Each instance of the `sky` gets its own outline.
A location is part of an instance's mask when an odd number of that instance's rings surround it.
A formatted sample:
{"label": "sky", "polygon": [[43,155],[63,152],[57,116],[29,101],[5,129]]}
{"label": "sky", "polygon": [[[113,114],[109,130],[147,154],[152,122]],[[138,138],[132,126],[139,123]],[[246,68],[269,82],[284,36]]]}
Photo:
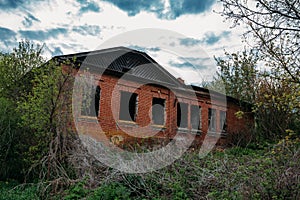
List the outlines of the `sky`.
{"label": "sky", "polygon": [[[45,44],[44,55],[49,60],[52,56],[95,50],[106,47],[125,46],[148,53],[153,58],[176,77],[182,77],[187,83],[196,84],[210,80],[216,71],[214,56],[219,57],[224,56],[224,50],[234,52],[244,48],[241,39],[242,29],[231,29],[231,23],[226,20],[217,12],[222,10],[222,5],[216,0],[92,0],[33,0],[29,1],[21,0],[0,0],[0,51],[9,52],[20,41],[26,39],[39,44]],[[152,30],[160,30],[157,39],[153,38]],[[135,41],[136,34],[140,38]],[[115,38],[123,38],[121,41]]]}

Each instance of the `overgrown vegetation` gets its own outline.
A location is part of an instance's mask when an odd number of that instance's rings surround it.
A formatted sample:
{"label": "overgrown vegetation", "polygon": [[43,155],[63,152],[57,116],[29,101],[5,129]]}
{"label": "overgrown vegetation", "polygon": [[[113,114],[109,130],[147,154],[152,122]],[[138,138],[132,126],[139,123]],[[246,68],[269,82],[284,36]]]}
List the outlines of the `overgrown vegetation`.
{"label": "overgrown vegetation", "polygon": [[[300,6],[299,1],[290,1],[256,0],[255,4],[240,0],[221,0],[224,6],[223,15],[232,21],[234,26],[241,24],[249,28],[244,37],[246,41],[251,40],[252,46],[246,44],[245,50],[241,52],[225,53],[225,58],[216,58],[220,73],[209,86],[216,89],[224,83],[227,94],[252,104],[256,122],[255,127],[252,131],[254,138],[251,143],[243,138],[242,133],[232,140],[234,147],[226,149],[217,149],[204,158],[200,158],[197,150],[191,150],[171,165],[158,171],[142,174],[125,174],[102,165],[87,153],[70,127],[71,115],[70,95],[65,95],[71,91],[72,71],[62,71],[55,62],[45,62],[41,55],[43,46],[35,45],[28,41],[23,41],[9,54],[0,54],[0,199],[133,199],[300,199],[300,181],[300,140],[300,86],[299,46],[300,32]],[[243,117],[243,113],[238,111],[237,116]]]}
{"label": "overgrown vegetation", "polygon": [[220,83],[225,85],[225,91],[220,91],[229,95],[253,104],[253,111],[255,115],[256,123],[256,129],[253,131],[257,141],[269,139],[271,138],[277,140],[287,135],[286,130],[291,129],[299,135],[300,129],[300,122],[299,118],[300,112],[300,62],[299,57],[300,51],[299,47],[300,35],[300,5],[299,1],[291,1],[257,0],[253,1],[233,0],[221,0],[224,9],[219,13],[232,22],[233,27],[237,27],[242,26],[248,28],[243,36],[245,43],[245,49],[240,52],[226,52],[224,58],[215,58],[219,67],[219,73],[214,82],[209,85],[217,90]]}
{"label": "overgrown vegetation", "polygon": [[[300,184],[299,180],[300,168],[300,164],[298,161],[300,157],[299,146],[300,148],[300,139],[295,137],[293,132],[289,136],[281,140],[276,144],[266,144],[262,145],[249,144],[247,148],[236,147],[224,150],[222,149],[216,150],[204,158],[200,159],[197,151],[191,151],[187,153],[173,164],[163,169],[154,172],[143,174],[125,174],[111,170],[108,177],[103,179],[97,185],[91,186],[88,181],[90,177],[86,177],[80,181],[75,182],[62,193],[53,193],[47,198],[58,199],[102,199],[106,200],[113,199],[199,199],[299,199],[300,195]],[[1,187],[2,189],[0,199],[24,199],[39,198],[36,194],[40,187],[38,184],[30,184],[18,186],[2,182]]]}

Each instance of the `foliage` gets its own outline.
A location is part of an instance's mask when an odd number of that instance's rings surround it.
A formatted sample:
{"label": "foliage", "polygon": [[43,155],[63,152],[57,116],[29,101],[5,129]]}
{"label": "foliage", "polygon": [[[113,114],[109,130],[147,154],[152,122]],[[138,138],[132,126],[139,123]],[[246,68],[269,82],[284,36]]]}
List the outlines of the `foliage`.
{"label": "foliage", "polygon": [[81,199],[83,198],[93,200],[93,199],[110,200],[114,199],[115,200],[129,200],[130,198],[131,191],[122,184],[118,182],[115,182],[105,183],[98,187],[92,190],[87,188],[86,185],[85,181],[81,181],[77,183],[70,187],[70,189],[66,191],[66,196],[65,194],[64,199],[68,200],[77,199]]}
{"label": "foliage", "polygon": [[[278,24],[274,21],[275,28],[265,27],[258,23],[265,18],[257,13],[248,15],[251,10],[246,9],[246,17],[237,18],[236,11],[240,12],[247,7],[238,4],[239,0],[222,0],[233,5],[225,4],[225,11],[235,5],[238,9],[226,15],[236,19],[236,24],[242,19],[254,18],[247,23],[261,48],[232,54],[226,53],[226,58],[216,59],[220,69],[219,77],[214,82],[224,81],[228,94],[245,101],[252,103],[257,119],[256,133],[272,139],[278,137],[282,139],[273,146],[264,141],[264,143],[244,144],[247,148],[238,147],[212,152],[207,157],[200,159],[197,151],[189,151],[171,165],[161,170],[144,174],[125,174],[103,166],[89,156],[78,140],[76,135],[69,129],[72,125],[71,120],[70,92],[73,81],[71,71],[62,71],[56,62],[49,61],[41,67],[40,47],[36,48],[29,42],[23,42],[10,54],[2,54],[0,58],[0,151],[0,179],[16,178],[22,181],[27,173],[27,181],[39,181],[41,186],[27,185],[12,186],[8,183],[0,182],[0,199],[35,199],[39,198],[92,199],[288,199],[300,199],[299,171],[300,167],[299,141],[299,99],[299,62],[295,43],[298,39],[297,24],[288,20]],[[258,59],[265,62],[271,70],[264,73],[257,72]],[[262,9],[270,8],[275,9],[274,4],[261,5],[262,0],[258,0],[257,8]],[[285,1],[292,13],[297,13],[298,4],[289,4],[289,1]],[[286,23],[293,23],[292,28],[286,27],[280,32],[278,26]],[[133,151],[141,152],[145,151],[139,145],[132,147]],[[274,12],[275,19],[282,20],[285,16],[275,18],[283,13]],[[287,35],[291,34],[297,39],[289,40]],[[244,112],[236,112],[237,116],[244,117]],[[274,39],[267,37],[274,33]],[[245,143],[238,138],[239,143]],[[283,40],[277,40],[282,36]]]}
{"label": "foliage", "polygon": [[258,90],[257,99],[255,105],[255,110],[257,118],[259,121],[257,124],[257,128],[260,132],[264,133],[264,136],[268,138],[279,139],[287,135],[285,130],[292,129],[300,135],[300,117],[299,119],[300,113],[300,88],[297,87],[297,84],[281,80],[278,81],[269,79],[268,81],[261,82],[259,92]]}
{"label": "foliage", "polygon": [[21,144],[22,138],[22,129],[18,125],[20,118],[19,113],[15,112],[14,104],[4,97],[0,97],[0,156],[0,179],[4,180],[8,177],[18,179],[20,178],[20,169],[22,172],[22,164],[23,166],[22,157],[22,150],[24,150],[22,143]]}
{"label": "foliage", "polygon": [[16,100],[24,91],[30,89],[28,80],[30,76],[28,73],[31,70],[41,66],[44,61],[41,55],[42,54],[43,46],[39,45],[35,45],[31,42],[26,40],[20,42],[18,47],[13,49],[12,53],[1,54],[0,59],[0,95]]}
{"label": "foliage", "polygon": [[105,184],[93,191],[93,194],[86,199],[92,200],[95,199],[110,200],[114,199],[115,200],[127,200],[131,199],[130,197],[131,191],[125,186],[120,183],[116,182],[111,182],[113,183]]}
{"label": "foliage", "polygon": [[69,171],[69,166],[66,159],[69,153],[68,150],[73,148],[71,141],[75,139],[75,135],[71,131],[70,121],[72,117],[71,112],[71,97],[72,75],[67,71],[63,71],[61,67],[58,67],[54,61],[49,61],[47,64],[32,71],[34,75],[32,81],[33,86],[31,91],[19,102],[18,107],[19,112],[22,113],[21,120],[22,118],[22,126],[30,128],[32,131],[32,136],[36,142],[29,149],[27,156],[33,167],[37,167],[37,171],[40,179],[50,180],[54,178],[61,178],[65,177],[69,178],[71,171]]}
{"label": "foliage", "polygon": [[225,89],[227,95],[237,98],[237,99],[251,103],[255,102],[256,87],[258,82],[257,77],[258,70],[257,69],[257,63],[258,59],[257,55],[251,49],[250,51],[244,50],[243,52],[231,53],[225,52],[226,59],[216,58],[217,64],[219,68],[219,72],[217,73],[216,82],[219,78],[223,82]]}
{"label": "foliage", "polygon": [[87,196],[89,192],[87,188],[85,188],[85,184],[84,181],[81,181],[77,183],[72,186],[71,186],[69,190],[67,190],[67,195],[64,196],[64,199],[69,200],[75,199],[79,199],[83,198]]}
{"label": "foliage", "polygon": [[[258,140],[265,139],[272,139],[275,141],[285,136],[287,129],[293,129],[296,133],[300,134],[300,103],[300,86],[300,62],[299,58],[300,50],[299,46],[300,36],[300,5],[299,1],[271,0],[257,0],[253,1],[233,0],[220,0],[223,4],[223,9],[220,13],[233,23],[233,27],[244,25],[247,29],[244,34],[244,38],[250,51],[245,51],[241,53],[225,53],[226,57],[216,59],[217,63],[220,68],[220,72],[215,82],[220,80],[224,82],[226,89],[226,93],[241,100],[252,103],[255,114],[256,122],[256,128],[254,131]],[[266,69],[258,72],[257,67]]]}
{"label": "foliage", "polygon": [[[255,133],[257,140],[266,139],[271,139],[276,140],[285,135],[285,130],[290,129],[299,130],[300,100],[299,88],[297,84],[283,79],[275,79],[265,72],[257,70],[258,64],[258,57],[251,51],[244,51],[241,53],[232,53],[234,54],[225,53],[226,57],[216,59],[220,70],[211,87],[218,81],[220,81],[224,83],[227,95],[232,96],[243,101],[251,103],[253,111],[255,115],[256,123],[256,129],[252,131]],[[238,118],[242,118],[245,113],[241,111],[235,113]]]}
{"label": "foliage", "polygon": [[0,179],[4,180],[8,178],[13,178],[22,181],[31,163],[27,162],[26,154],[33,143],[37,143],[31,135],[31,132],[28,128],[28,126],[20,126],[22,113],[17,110],[17,103],[26,92],[26,91],[30,90],[31,86],[30,82],[31,78],[30,70],[36,68],[42,63],[43,59],[41,56],[42,47],[38,45],[35,45],[28,41],[21,41],[18,47],[13,49],[12,53],[1,54],[0,59],[0,112],[1,116],[0,135],[0,160],[1,164],[0,173]]}
{"label": "foliage", "polygon": [[44,60],[41,56],[42,50],[41,46],[35,45],[28,41],[23,41],[10,53],[1,55],[0,60],[0,87],[1,125],[0,146],[1,150],[0,157],[1,161],[0,178],[4,180],[8,178],[16,178],[21,181],[32,181],[38,178],[63,177],[70,176],[73,172],[70,165],[65,164],[68,153],[67,149],[72,149],[72,145],[67,143],[74,139],[74,134],[70,133],[69,126],[71,116],[70,95],[72,79],[68,70],[63,72],[54,61],[50,61],[42,65],[41,64]]}
{"label": "foliage", "polygon": [[300,84],[300,60],[299,56],[300,28],[300,2],[291,0],[257,0],[253,1],[245,0],[247,1],[239,0],[220,0],[223,4],[223,10],[221,14],[225,16],[228,20],[232,20],[234,26],[245,25],[248,29],[245,35],[250,40],[256,39],[256,47],[267,62],[268,66],[272,68],[273,73],[272,74],[274,78],[287,80]]}
{"label": "foliage", "polygon": [[0,200],[26,200],[39,199],[37,195],[36,194],[38,190],[36,185],[32,184],[24,185],[17,185],[17,183],[11,182],[0,182]]}
{"label": "foliage", "polygon": [[[55,193],[52,199],[134,199],[142,200],[143,199],[299,199],[300,195],[299,191],[300,187],[299,177],[300,171],[299,155],[300,140],[294,132],[289,131],[289,136],[274,144],[266,144],[258,148],[257,144],[250,144],[247,148],[237,147],[226,149],[218,149],[201,159],[199,157],[198,151],[189,151],[171,165],[160,170],[143,174],[125,174],[111,169],[109,174],[98,185],[94,186],[89,185],[89,179],[86,178],[73,184],[63,193]],[[18,193],[19,190],[12,190],[11,194],[14,194],[16,199],[25,192]]]}

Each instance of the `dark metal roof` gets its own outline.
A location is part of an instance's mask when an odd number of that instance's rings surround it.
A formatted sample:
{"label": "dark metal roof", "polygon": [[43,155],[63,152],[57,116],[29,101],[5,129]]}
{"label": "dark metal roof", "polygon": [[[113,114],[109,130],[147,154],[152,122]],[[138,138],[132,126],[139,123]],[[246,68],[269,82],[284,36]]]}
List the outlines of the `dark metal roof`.
{"label": "dark metal roof", "polygon": [[[196,92],[200,94],[207,95],[214,95],[222,97],[224,94],[223,94],[200,87],[192,85],[185,85],[180,82],[172,75],[147,54],[139,51],[124,47],[114,47],[107,49],[64,55],[56,56],[53,59],[58,61],[60,63],[67,61],[69,61],[79,67],[85,66],[92,70],[101,70],[109,74],[117,76],[128,75],[128,78],[134,78],[134,80],[150,80],[156,83],[156,84],[164,86],[166,84],[187,92]],[[227,101],[233,102],[237,104],[241,104],[247,107],[251,107],[251,104],[240,101],[232,97],[226,96]]]}
{"label": "dark metal roof", "polygon": [[153,81],[160,83],[165,83],[169,85],[178,86],[182,85],[179,81],[160,65],[148,55],[146,53],[134,50],[124,47],[115,47],[113,48],[87,52],[81,53],[58,56],[53,58],[56,59],[60,62],[69,60],[70,61],[75,60],[75,63],[82,67],[83,66],[89,66],[89,68],[102,69],[108,70],[111,72],[115,72],[133,76]]}

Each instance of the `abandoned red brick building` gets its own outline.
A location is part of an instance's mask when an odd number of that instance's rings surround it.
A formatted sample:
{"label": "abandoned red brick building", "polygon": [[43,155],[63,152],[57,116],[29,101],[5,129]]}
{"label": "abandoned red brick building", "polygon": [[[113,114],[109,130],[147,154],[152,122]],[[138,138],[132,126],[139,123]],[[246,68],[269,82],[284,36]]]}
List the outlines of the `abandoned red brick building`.
{"label": "abandoned red brick building", "polygon": [[87,100],[90,106],[85,106],[87,99],[81,99],[81,107],[78,118],[76,116],[76,123],[91,127],[88,134],[101,141],[104,137],[110,138],[118,135],[125,142],[131,138],[165,138],[172,139],[176,134],[180,134],[184,137],[190,135],[194,135],[196,141],[201,142],[207,134],[218,135],[224,140],[230,134],[234,134],[238,132],[247,131],[249,125],[253,124],[253,119],[250,114],[240,119],[236,117],[235,113],[241,110],[249,114],[249,105],[243,103],[231,97],[196,86],[186,85],[181,79],[177,79],[150,57],[146,53],[123,47],[112,48],[88,52],[58,56],[54,58],[61,63],[76,57],[74,63],[77,69],[84,67],[93,75],[94,86],[92,90],[93,96]]}

